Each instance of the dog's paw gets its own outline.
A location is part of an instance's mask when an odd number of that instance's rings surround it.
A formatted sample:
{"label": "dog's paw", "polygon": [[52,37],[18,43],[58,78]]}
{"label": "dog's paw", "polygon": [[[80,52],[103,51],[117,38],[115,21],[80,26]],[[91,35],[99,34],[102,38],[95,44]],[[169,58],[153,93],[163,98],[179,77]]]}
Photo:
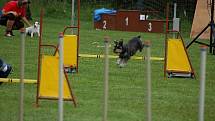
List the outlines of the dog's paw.
{"label": "dog's paw", "polygon": [[126,64],[122,63],[120,63],[119,66],[121,68],[125,67]]}
{"label": "dog's paw", "polygon": [[116,64],[119,65],[121,61],[121,59],[117,59]]}

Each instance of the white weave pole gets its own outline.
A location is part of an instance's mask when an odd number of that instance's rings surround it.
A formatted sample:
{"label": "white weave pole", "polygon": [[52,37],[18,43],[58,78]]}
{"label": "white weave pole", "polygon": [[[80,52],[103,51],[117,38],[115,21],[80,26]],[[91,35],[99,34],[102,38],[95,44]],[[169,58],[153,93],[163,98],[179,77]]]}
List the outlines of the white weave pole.
{"label": "white weave pole", "polygon": [[58,108],[58,115],[59,113],[58,117],[58,121],[63,121],[63,77],[64,73],[63,58],[63,33],[59,33],[59,93]]}
{"label": "white weave pole", "polygon": [[207,53],[206,55],[207,46],[202,46],[200,47],[201,55],[200,70],[200,85],[199,100],[199,116],[198,114],[199,118],[198,117],[199,121],[204,121],[204,112],[205,96],[205,83],[206,75],[205,77],[206,73],[206,57]]}
{"label": "white weave pole", "polygon": [[151,54],[150,45],[151,47],[150,42],[151,41],[147,41],[145,42],[146,52],[146,79],[147,83],[146,86],[147,84],[146,93],[147,91],[146,99],[147,103],[146,101],[146,108],[147,112],[146,115],[147,121],[151,121],[152,119],[151,103],[151,61],[150,63],[151,59],[150,61]]}
{"label": "white weave pole", "polygon": [[105,37],[104,39],[105,47],[105,52],[104,57],[105,55],[104,59],[105,57],[104,72],[104,97],[103,101],[104,99],[103,106],[103,120],[101,121],[107,121],[108,104],[108,88],[109,72],[109,57],[108,59],[109,51],[108,45],[109,43],[109,37]]}
{"label": "white weave pole", "polygon": [[21,43],[20,50],[21,50],[20,53],[20,103],[19,107],[20,105],[19,110],[19,121],[23,121],[24,117],[23,113],[24,115],[24,66],[25,50],[25,30],[24,28],[20,30],[21,37],[21,41],[20,45]]}

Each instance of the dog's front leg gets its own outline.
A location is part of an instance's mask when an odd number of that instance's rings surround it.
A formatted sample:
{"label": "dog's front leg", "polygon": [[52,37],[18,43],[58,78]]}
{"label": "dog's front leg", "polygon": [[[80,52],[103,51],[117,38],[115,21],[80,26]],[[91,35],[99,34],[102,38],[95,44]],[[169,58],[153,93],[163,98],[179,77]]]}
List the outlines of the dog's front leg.
{"label": "dog's front leg", "polygon": [[31,32],[31,38],[33,38],[33,32]]}
{"label": "dog's front leg", "polygon": [[37,32],[39,38],[40,34],[39,29]]}
{"label": "dog's front leg", "polygon": [[116,62],[118,65],[121,63],[121,58],[118,58]]}
{"label": "dog's front leg", "polygon": [[121,59],[119,65],[120,68],[125,67],[126,63],[125,61],[127,61],[125,59]]}

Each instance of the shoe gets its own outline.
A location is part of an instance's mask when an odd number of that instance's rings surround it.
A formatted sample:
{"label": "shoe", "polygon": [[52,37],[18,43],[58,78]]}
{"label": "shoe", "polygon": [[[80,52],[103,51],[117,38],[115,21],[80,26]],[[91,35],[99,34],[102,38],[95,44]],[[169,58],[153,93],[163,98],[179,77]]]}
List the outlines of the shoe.
{"label": "shoe", "polygon": [[12,36],[15,36],[11,30],[10,33]]}
{"label": "shoe", "polygon": [[7,37],[15,36],[12,31],[7,31],[5,34],[6,38]]}
{"label": "shoe", "polygon": [[6,38],[7,37],[11,37],[12,35],[9,33],[5,33]]}

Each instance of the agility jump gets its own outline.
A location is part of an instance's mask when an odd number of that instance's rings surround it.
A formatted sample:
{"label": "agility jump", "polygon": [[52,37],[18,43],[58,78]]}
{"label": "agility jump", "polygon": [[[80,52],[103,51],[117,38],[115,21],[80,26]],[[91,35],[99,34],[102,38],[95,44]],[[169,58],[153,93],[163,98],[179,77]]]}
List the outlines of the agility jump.
{"label": "agility jump", "polygon": [[[59,50],[59,43],[57,46],[53,45],[46,45],[42,43],[42,36],[43,14],[43,10],[41,10],[40,23],[41,23],[40,27],[40,31],[39,44],[38,68],[38,81],[36,101],[36,104],[38,107],[39,103],[39,99],[51,99],[56,100],[60,98],[58,92],[59,88],[59,84],[58,80],[60,76],[59,73],[60,69],[58,67],[60,55]],[[66,68],[69,68],[76,69],[77,72],[78,66],[78,59],[77,54],[78,56],[79,30],[79,23],[78,26],[72,26],[66,27],[61,35],[59,35],[59,41],[61,38],[63,42],[64,40],[63,49],[64,53],[63,56],[63,60],[65,60],[63,64],[64,67],[63,72],[63,100],[67,101],[71,101],[75,104],[73,105],[76,106],[75,96],[74,95],[68,79],[68,76],[66,72]],[[76,28],[77,30],[77,35],[64,35],[66,31],[68,28],[72,28],[70,29]],[[45,55],[45,47],[50,47],[54,49],[53,53],[50,55]]]}
{"label": "agility jump", "polygon": [[[182,36],[181,36],[179,31],[179,27],[174,27],[175,26],[173,23],[173,29],[174,30],[169,30],[169,9],[169,4],[167,4],[166,17],[166,29],[165,48],[165,56],[164,61],[165,59],[164,66],[164,76],[166,79],[166,75],[167,73],[169,78],[174,77],[181,77],[194,78],[195,76],[194,71],[189,58],[188,53],[185,46]],[[173,37],[168,37],[171,35]],[[176,11],[176,6],[175,9],[174,11]],[[177,28],[178,28],[178,30],[174,29]],[[177,16],[175,15],[174,15],[175,17]],[[176,15],[176,12],[175,13]]]}
{"label": "agility jump", "polygon": [[[79,57],[88,58],[104,58],[105,56],[106,55],[98,54],[79,54]],[[131,59],[138,60],[143,60],[147,59],[143,56],[134,56],[132,57],[131,58]],[[157,57],[150,57],[150,60],[161,61],[165,60],[163,59],[165,58]],[[115,59],[119,57],[118,56],[112,55],[108,55],[109,58],[111,59],[111,58]]]}
{"label": "agility jump", "polygon": [[168,77],[188,77],[193,78],[194,76],[194,71],[191,64],[190,59],[189,59],[187,51],[182,38],[167,38],[166,40],[165,51],[166,49],[165,60],[165,70],[164,74],[166,78],[166,72],[168,75]]}

